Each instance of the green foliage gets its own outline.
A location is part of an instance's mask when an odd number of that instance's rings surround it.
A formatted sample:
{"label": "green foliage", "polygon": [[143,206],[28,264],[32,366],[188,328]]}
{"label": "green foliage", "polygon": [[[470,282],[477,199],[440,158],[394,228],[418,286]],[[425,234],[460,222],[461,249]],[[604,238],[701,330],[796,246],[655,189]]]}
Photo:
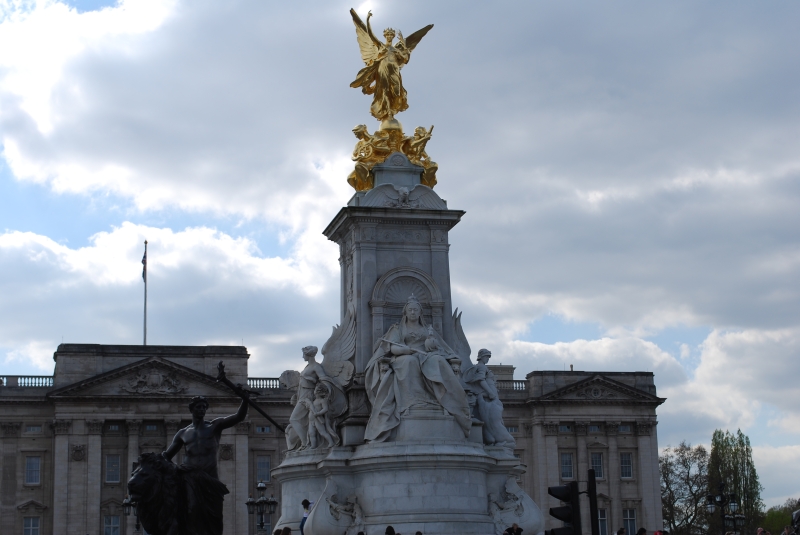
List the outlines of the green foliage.
{"label": "green foliage", "polygon": [[[718,494],[720,482],[725,485],[725,493],[736,493],[740,507],[738,513],[744,514],[746,521],[743,533],[754,533],[764,518],[764,506],[761,496],[762,487],[759,482],[758,476],[752,458],[752,450],[748,437],[739,430],[734,435],[728,431],[717,430],[713,433],[708,468],[708,494]],[[725,533],[719,513],[710,516],[709,522],[710,534]]]}
{"label": "green foliage", "polygon": [[792,498],[786,501],[783,505],[770,507],[767,511],[761,526],[773,535],[778,535],[783,532],[784,527],[791,524],[791,516],[793,511],[800,509],[800,501]]}
{"label": "green foliage", "polygon": [[674,448],[667,447],[659,458],[659,466],[661,478],[661,492],[664,526],[673,535],[708,535],[708,520],[705,505],[705,498],[708,488],[708,464],[709,456],[707,450],[701,445],[693,447],[684,441]]}

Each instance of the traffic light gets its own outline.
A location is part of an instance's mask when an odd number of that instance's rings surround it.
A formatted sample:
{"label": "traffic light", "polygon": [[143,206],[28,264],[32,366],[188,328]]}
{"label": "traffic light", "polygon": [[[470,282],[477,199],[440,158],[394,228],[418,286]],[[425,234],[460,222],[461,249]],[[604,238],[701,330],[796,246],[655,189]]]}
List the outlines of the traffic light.
{"label": "traffic light", "polygon": [[566,504],[555,508],[550,508],[549,513],[551,516],[564,522],[569,525],[559,528],[555,528],[546,532],[546,535],[582,535],[581,528],[581,517],[579,497],[578,483],[574,481],[566,485],[548,487],[548,494],[556,498]]}
{"label": "traffic light", "polygon": [[596,478],[594,469],[588,469],[588,482],[587,491],[590,507],[591,529],[591,535],[599,535],[599,528],[598,505],[597,501]]}

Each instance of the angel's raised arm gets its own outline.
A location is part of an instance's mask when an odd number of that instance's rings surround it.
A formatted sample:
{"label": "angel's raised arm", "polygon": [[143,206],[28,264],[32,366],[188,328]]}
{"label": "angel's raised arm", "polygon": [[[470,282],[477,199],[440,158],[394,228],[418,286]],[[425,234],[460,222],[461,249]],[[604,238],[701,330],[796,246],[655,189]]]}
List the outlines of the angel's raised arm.
{"label": "angel's raised arm", "polygon": [[368,14],[366,26],[352,7],[350,11],[356,29],[357,39],[361,53],[362,59],[366,65],[372,64],[379,54],[382,44],[373,34],[369,25],[369,20],[371,16],[371,12]]}

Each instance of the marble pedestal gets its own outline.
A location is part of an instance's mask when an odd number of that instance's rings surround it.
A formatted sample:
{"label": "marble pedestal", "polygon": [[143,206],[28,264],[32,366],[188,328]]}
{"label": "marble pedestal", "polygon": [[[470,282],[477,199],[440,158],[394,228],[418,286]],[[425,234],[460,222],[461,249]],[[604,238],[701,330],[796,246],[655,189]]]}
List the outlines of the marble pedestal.
{"label": "marble pedestal", "polygon": [[[524,466],[505,448],[489,448],[468,440],[428,440],[408,440],[288,453],[284,462],[271,473],[282,486],[281,516],[275,528],[288,526],[297,531],[302,515],[301,501],[308,499],[315,502],[305,526],[305,535],[343,535],[363,531],[368,535],[383,535],[387,525],[392,525],[398,533],[412,534],[419,530],[426,535],[447,534],[492,535],[516,521],[527,533],[536,534],[542,530],[543,520],[538,507],[523,492],[516,508],[505,511],[502,519],[493,513],[489,498],[491,493],[499,499],[508,488],[516,487],[515,478],[524,471]],[[344,504],[355,497],[363,513],[363,523],[355,527],[352,516],[340,513],[337,519],[334,504]],[[406,421],[413,435],[428,423],[443,423],[427,415],[422,421],[415,415]],[[403,437],[404,430],[398,429],[398,437]]]}

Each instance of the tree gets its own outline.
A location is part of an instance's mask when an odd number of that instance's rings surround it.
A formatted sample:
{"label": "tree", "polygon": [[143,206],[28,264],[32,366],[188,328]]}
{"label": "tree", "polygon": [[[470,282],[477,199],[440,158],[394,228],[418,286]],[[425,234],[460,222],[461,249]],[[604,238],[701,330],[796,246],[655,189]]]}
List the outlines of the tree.
{"label": "tree", "polygon": [[659,466],[661,477],[662,512],[665,525],[672,535],[708,535],[708,516],[705,505],[705,498],[708,488],[708,464],[709,456],[707,450],[701,445],[693,447],[683,440],[676,448],[667,447],[659,458]]}
{"label": "tree", "polygon": [[[739,513],[744,514],[746,522],[745,526],[741,531],[745,533],[754,533],[764,517],[764,505],[760,495],[763,488],[760,484],[753,460],[749,438],[738,429],[735,435],[727,431],[716,430],[712,438],[708,469],[708,493],[714,495],[719,492],[719,483],[725,483],[725,493],[735,493],[739,503]],[[709,527],[712,534],[723,533],[722,521],[719,514],[714,514],[709,517]]]}
{"label": "tree", "polygon": [[783,505],[770,507],[766,513],[765,518],[762,522],[761,526],[773,535],[779,535],[783,530],[784,526],[791,524],[792,513],[800,508],[800,499],[789,498]]}

